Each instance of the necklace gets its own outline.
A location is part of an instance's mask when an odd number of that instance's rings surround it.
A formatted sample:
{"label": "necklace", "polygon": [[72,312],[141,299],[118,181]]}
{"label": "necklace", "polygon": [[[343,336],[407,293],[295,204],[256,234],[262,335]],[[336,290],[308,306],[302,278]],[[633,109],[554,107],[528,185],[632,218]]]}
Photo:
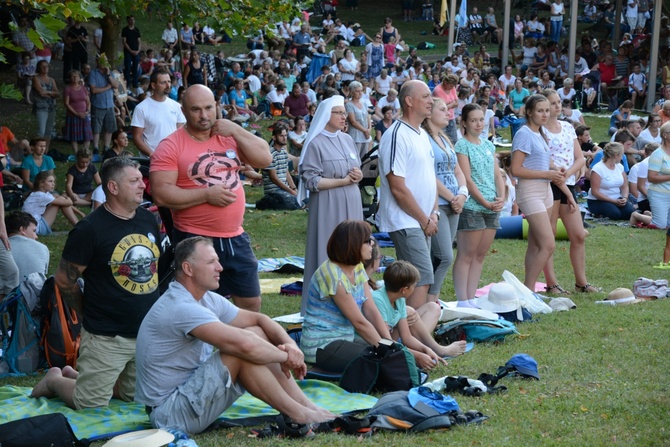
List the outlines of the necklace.
{"label": "necklace", "polygon": [[106,201],[103,205],[106,210],[111,214],[116,217],[122,220],[129,220],[131,219],[135,216],[136,212],[135,209],[130,216],[125,216],[118,214],[111,210]]}
{"label": "necklace", "polygon": [[192,139],[197,142],[204,142],[208,140],[210,138],[208,137],[207,139],[201,140],[197,138],[189,131],[188,125],[187,123],[184,127],[184,128],[186,132],[191,138]]}

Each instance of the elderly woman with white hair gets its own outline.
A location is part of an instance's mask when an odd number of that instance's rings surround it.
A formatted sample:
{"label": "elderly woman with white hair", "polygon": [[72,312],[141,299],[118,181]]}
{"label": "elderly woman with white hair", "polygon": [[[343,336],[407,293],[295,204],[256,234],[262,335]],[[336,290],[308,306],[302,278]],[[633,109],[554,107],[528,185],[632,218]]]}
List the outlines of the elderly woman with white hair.
{"label": "elderly woman with white hair", "polygon": [[[361,164],[359,152],[351,136],[341,131],[345,128],[347,114],[342,96],[337,95],[324,100],[318,107],[304,143],[298,168],[300,179],[298,198],[301,202],[309,195],[309,208],[305,257],[304,284],[309,284],[313,273],[327,259],[326,244],[336,226],[345,220],[363,220],[362,202],[358,184],[362,178]],[[301,313],[304,314],[308,288],[304,286]]]}
{"label": "elderly woman with white hair", "polygon": [[363,91],[362,83],[354,81],[349,84],[350,93],[351,97],[350,101],[346,103],[345,108],[347,113],[348,127],[347,133],[351,136],[358,150],[359,156],[362,158],[368,151],[371,140],[371,117],[365,103],[362,101]]}

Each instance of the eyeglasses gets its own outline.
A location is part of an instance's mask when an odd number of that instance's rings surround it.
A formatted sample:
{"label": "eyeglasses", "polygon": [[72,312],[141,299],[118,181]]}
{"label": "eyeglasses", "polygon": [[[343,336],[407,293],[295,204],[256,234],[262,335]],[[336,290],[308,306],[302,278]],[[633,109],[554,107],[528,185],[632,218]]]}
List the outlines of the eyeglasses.
{"label": "eyeglasses", "polygon": [[369,238],[369,239],[365,241],[365,244],[371,245],[371,246],[375,244],[375,239],[372,237]]}
{"label": "eyeglasses", "polygon": [[375,36],[375,39],[380,39],[383,37],[379,36]]}
{"label": "eyeglasses", "polygon": [[344,117],[347,117],[348,113],[344,111],[332,111],[331,114],[340,115]]}

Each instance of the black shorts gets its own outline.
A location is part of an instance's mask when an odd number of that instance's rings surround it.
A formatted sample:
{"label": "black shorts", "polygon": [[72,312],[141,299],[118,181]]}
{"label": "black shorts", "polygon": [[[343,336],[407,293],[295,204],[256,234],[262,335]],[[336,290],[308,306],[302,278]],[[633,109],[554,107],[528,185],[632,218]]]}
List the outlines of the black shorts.
{"label": "black shorts", "polygon": [[[245,232],[240,235],[232,238],[212,238],[213,245],[223,269],[220,275],[219,288],[216,292],[224,296],[230,295],[241,298],[250,298],[259,297],[261,292],[258,275],[258,262],[253,252],[248,234]],[[179,242],[190,237],[199,236],[195,234],[183,232],[174,228],[173,237],[175,246]]]}
{"label": "black shorts", "polygon": [[651,211],[649,201],[650,200],[646,199],[637,202],[638,207],[637,211],[641,213],[643,213],[646,211]]}
{"label": "black shorts", "polygon": [[[554,201],[560,200],[560,204],[568,204],[568,199],[566,195],[560,190],[558,186],[557,186],[553,183],[551,183],[551,187]],[[574,186],[572,185],[567,185],[568,187],[574,198]]]}

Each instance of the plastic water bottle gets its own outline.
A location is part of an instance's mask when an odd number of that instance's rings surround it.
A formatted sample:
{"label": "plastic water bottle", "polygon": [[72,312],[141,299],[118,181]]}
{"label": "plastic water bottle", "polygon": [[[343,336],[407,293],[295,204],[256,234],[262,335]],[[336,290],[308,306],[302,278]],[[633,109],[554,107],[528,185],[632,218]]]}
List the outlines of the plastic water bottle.
{"label": "plastic water bottle", "polygon": [[445,382],[446,376],[445,376],[426,383],[421,386],[428,387],[431,391],[436,392],[440,392],[446,387],[446,383]]}
{"label": "plastic water bottle", "polygon": [[166,428],[165,430],[174,435],[175,439],[167,445],[169,447],[198,447],[197,443],[186,433],[181,430],[177,428]]}

